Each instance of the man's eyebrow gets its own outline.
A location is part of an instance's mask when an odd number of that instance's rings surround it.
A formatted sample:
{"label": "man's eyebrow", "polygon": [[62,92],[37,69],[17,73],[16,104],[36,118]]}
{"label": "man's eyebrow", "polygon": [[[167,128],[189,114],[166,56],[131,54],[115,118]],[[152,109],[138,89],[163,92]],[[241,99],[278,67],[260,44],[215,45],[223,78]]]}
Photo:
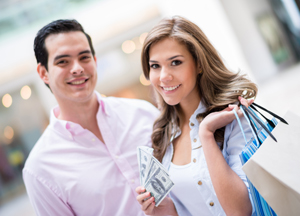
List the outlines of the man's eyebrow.
{"label": "man's eyebrow", "polygon": [[70,57],[70,55],[59,55],[55,57],[53,61],[55,61],[61,58],[68,57]]}
{"label": "man's eyebrow", "polygon": [[87,54],[91,54],[91,51],[89,50],[84,50],[86,51],[82,51],[77,55]]}
{"label": "man's eyebrow", "polygon": [[[59,55],[55,57],[54,60],[55,61],[61,58],[67,57],[71,57],[71,55]],[[78,55],[78,56],[84,54],[91,54],[91,51],[89,50],[83,50],[85,51],[81,51]]]}
{"label": "man's eyebrow", "polygon": [[[177,56],[173,56],[167,59],[168,61],[178,57],[185,57],[182,55],[175,55]],[[149,60],[149,62],[157,63],[159,61],[153,60]]]}

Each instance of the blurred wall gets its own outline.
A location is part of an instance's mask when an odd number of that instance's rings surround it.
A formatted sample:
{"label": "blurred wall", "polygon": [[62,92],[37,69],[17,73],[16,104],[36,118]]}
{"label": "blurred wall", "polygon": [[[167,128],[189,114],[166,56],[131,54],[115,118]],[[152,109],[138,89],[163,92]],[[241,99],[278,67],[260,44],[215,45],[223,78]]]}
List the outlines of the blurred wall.
{"label": "blurred wall", "polygon": [[[270,3],[268,0],[220,0],[226,13],[245,56],[256,80],[261,83],[270,78],[283,69],[285,69],[295,63],[295,59],[285,33],[280,23],[276,18]],[[273,42],[281,45],[287,52],[287,57],[279,62],[275,62],[267,42],[263,36],[259,28],[259,19],[264,17],[262,16],[269,16],[275,24],[274,28],[278,27],[278,31],[271,32],[271,38],[268,40],[281,40]]]}

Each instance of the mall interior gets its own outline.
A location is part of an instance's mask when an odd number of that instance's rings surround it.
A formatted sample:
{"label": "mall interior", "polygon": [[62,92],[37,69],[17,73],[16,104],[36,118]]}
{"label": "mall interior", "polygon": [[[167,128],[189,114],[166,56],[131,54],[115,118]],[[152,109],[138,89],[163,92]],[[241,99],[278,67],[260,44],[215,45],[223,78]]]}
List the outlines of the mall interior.
{"label": "mall interior", "polygon": [[43,26],[56,19],[76,19],[82,24],[85,30],[92,38],[97,58],[98,82],[96,88],[103,96],[134,98],[146,100],[156,105],[153,92],[150,83],[142,74],[140,59],[141,48],[148,31],[163,18],[178,15],[185,17],[197,24],[201,28],[218,51],[228,68],[245,73],[258,85],[257,103],[271,110],[280,115],[284,115],[286,111],[291,110],[300,115],[300,0],[294,0],[146,0],[0,0],[0,154],[0,215],[7,216],[31,216],[35,215],[27,196],[22,177],[22,169],[30,151],[48,124],[50,111],[56,104],[55,98],[49,90],[40,79],[36,71],[36,62],[33,50],[33,40],[38,30]]}

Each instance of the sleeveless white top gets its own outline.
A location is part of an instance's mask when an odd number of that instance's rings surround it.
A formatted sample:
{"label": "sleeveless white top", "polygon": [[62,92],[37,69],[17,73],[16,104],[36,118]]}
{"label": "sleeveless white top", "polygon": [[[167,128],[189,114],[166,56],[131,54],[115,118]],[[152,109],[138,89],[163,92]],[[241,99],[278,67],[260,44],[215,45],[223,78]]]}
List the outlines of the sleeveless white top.
{"label": "sleeveless white top", "polygon": [[169,173],[170,177],[174,183],[174,186],[170,193],[172,193],[172,197],[176,197],[187,209],[190,213],[191,215],[196,216],[208,216],[212,215],[205,202],[202,197],[203,196],[199,196],[199,192],[193,178],[193,175],[191,167],[191,163],[182,166],[176,165],[171,162],[169,170]]}

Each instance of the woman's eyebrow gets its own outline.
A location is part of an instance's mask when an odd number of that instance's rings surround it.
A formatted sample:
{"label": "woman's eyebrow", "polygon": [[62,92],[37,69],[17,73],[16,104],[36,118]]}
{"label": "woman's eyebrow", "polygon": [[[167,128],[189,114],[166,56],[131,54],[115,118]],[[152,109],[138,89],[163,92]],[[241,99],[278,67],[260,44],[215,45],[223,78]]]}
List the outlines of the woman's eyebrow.
{"label": "woman's eyebrow", "polygon": [[[173,56],[167,59],[168,61],[178,57],[185,57],[182,55],[176,55],[174,56]],[[159,61],[153,60],[149,60],[149,62],[157,63]]]}
{"label": "woman's eyebrow", "polygon": [[178,55],[171,57],[166,60],[171,60],[178,57],[183,57],[183,55]]}

